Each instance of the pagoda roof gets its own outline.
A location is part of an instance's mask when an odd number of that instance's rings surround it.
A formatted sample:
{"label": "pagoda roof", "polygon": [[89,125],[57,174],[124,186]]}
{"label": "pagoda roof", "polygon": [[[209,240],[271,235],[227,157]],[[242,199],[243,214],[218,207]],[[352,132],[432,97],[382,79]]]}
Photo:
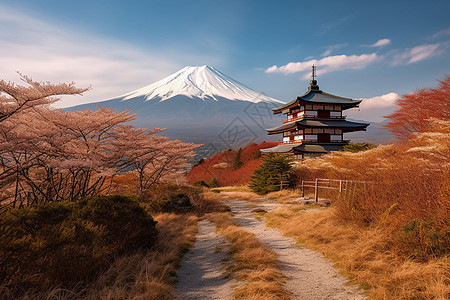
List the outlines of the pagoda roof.
{"label": "pagoda roof", "polygon": [[345,145],[346,144],[312,144],[302,143],[302,144],[293,148],[294,152],[309,153],[327,153],[333,151],[338,151],[342,150]]}
{"label": "pagoda roof", "polygon": [[263,153],[287,153],[293,151],[293,148],[297,146],[301,145],[301,143],[295,143],[291,144],[280,144],[274,147],[263,149],[259,150]]}
{"label": "pagoda roof", "polygon": [[358,106],[362,100],[355,100],[348,98],[338,96],[324,92],[317,87],[317,81],[313,80],[308,90],[304,95],[300,96],[293,100],[279,107],[272,109],[275,114],[281,113],[283,109],[285,109],[300,103],[308,104],[337,104],[345,106],[349,108]]}
{"label": "pagoda roof", "polygon": [[283,124],[279,126],[273,128],[267,129],[269,135],[272,134],[280,132],[294,128],[296,128],[296,122],[291,122],[289,123]]}
{"label": "pagoda roof", "polygon": [[273,128],[267,129],[269,135],[271,134],[275,134],[289,130],[295,128],[304,128],[317,127],[322,128],[326,127],[335,128],[343,128],[350,129],[350,131],[357,130],[364,130],[371,123],[354,122],[343,119],[332,120],[328,119],[310,119],[306,118],[299,121],[283,124],[279,126]]}
{"label": "pagoda roof", "polygon": [[370,123],[354,122],[345,120],[345,119],[334,120],[326,119],[303,119],[295,122],[298,127],[324,127],[341,128],[364,129],[368,126],[370,125]]}

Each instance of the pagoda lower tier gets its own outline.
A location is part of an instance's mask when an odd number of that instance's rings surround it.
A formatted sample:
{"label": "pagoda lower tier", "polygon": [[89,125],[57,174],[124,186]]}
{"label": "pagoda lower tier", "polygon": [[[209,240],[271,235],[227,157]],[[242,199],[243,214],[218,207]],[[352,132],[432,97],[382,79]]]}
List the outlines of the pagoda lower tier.
{"label": "pagoda lower tier", "polygon": [[283,134],[283,139],[278,146],[261,150],[262,153],[278,153],[293,154],[297,158],[301,158],[321,155],[333,151],[338,151],[342,150],[344,146],[348,144],[348,140],[344,140],[344,133],[363,130],[370,124],[367,123],[355,122],[342,119],[337,120],[331,119],[305,118],[298,121],[294,121],[289,123],[283,124],[275,128],[267,129],[269,135],[278,134]]}
{"label": "pagoda lower tier", "polygon": [[274,153],[289,154],[294,155],[294,157],[298,159],[302,159],[306,157],[314,157],[322,155],[328,153],[332,151],[339,151],[343,150],[344,146],[348,144],[348,141],[323,143],[311,142],[304,141],[299,143],[281,143],[275,147],[259,150],[264,154]]}
{"label": "pagoda lower tier", "polygon": [[311,142],[322,143],[345,143],[343,136],[344,133],[356,131],[365,130],[369,124],[365,123],[348,121],[344,119],[337,120],[327,119],[308,119],[304,119],[284,124],[274,128],[267,129],[269,135],[283,133],[283,138],[282,143],[290,144],[291,143]]}

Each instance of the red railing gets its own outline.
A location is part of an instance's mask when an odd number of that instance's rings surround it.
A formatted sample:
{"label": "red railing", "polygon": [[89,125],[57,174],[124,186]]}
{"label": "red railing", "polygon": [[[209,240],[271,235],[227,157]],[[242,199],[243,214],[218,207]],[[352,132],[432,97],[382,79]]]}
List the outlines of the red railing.
{"label": "red railing", "polygon": [[303,118],[305,116],[299,116],[301,117],[290,118],[292,119],[283,120],[283,124],[284,124],[298,120]]}

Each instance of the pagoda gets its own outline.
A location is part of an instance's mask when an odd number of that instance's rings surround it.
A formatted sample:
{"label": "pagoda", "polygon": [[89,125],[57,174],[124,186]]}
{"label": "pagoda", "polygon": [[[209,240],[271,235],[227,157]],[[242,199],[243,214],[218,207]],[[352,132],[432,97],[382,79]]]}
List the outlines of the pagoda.
{"label": "pagoda", "polygon": [[279,153],[292,154],[299,159],[318,156],[329,152],[342,150],[344,146],[348,144],[349,140],[344,140],[343,134],[347,132],[361,131],[366,129],[369,123],[364,123],[348,121],[343,114],[344,110],[357,107],[362,100],[357,100],[336,96],[322,91],[317,84],[315,68],[313,64],[312,71],[312,79],[306,93],[287,103],[279,107],[272,109],[274,114],[283,114],[287,115],[287,119],[278,127],[267,129],[269,135],[278,134],[283,134],[283,140],[277,146],[260,150],[264,153]]}

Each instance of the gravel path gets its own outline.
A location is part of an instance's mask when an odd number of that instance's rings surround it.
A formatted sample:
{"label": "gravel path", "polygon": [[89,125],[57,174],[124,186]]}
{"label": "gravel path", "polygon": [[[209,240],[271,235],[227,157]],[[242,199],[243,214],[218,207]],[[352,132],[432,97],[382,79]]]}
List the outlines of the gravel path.
{"label": "gravel path", "polygon": [[180,269],[177,271],[178,283],[175,290],[176,298],[182,300],[193,299],[232,299],[231,295],[235,281],[233,279],[225,278],[225,272],[222,267],[222,261],[227,259],[227,254],[220,249],[225,245],[225,240],[223,236],[215,233],[216,227],[214,223],[205,220],[198,223],[199,230],[197,235],[195,244],[183,258]]}
{"label": "gravel path", "polygon": [[[286,283],[286,287],[289,292],[292,299],[365,299],[357,289],[357,287],[348,285],[348,280],[339,274],[339,271],[332,266],[332,262],[319,253],[310,249],[297,247],[293,238],[283,236],[280,231],[266,226],[263,220],[259,221],[255,219],[254,207],[255,203],[249,203],[238,201],[226,201],[233,211],[233,219],[240,225],[250,232],[254,233],[259,240],[267,247],[271,249],[278,254],[281,270],[289,278]],[[276,209],[279,205],[275,203],[266,203],[256,203],[257,208],[263,209],[269,211]]]}

